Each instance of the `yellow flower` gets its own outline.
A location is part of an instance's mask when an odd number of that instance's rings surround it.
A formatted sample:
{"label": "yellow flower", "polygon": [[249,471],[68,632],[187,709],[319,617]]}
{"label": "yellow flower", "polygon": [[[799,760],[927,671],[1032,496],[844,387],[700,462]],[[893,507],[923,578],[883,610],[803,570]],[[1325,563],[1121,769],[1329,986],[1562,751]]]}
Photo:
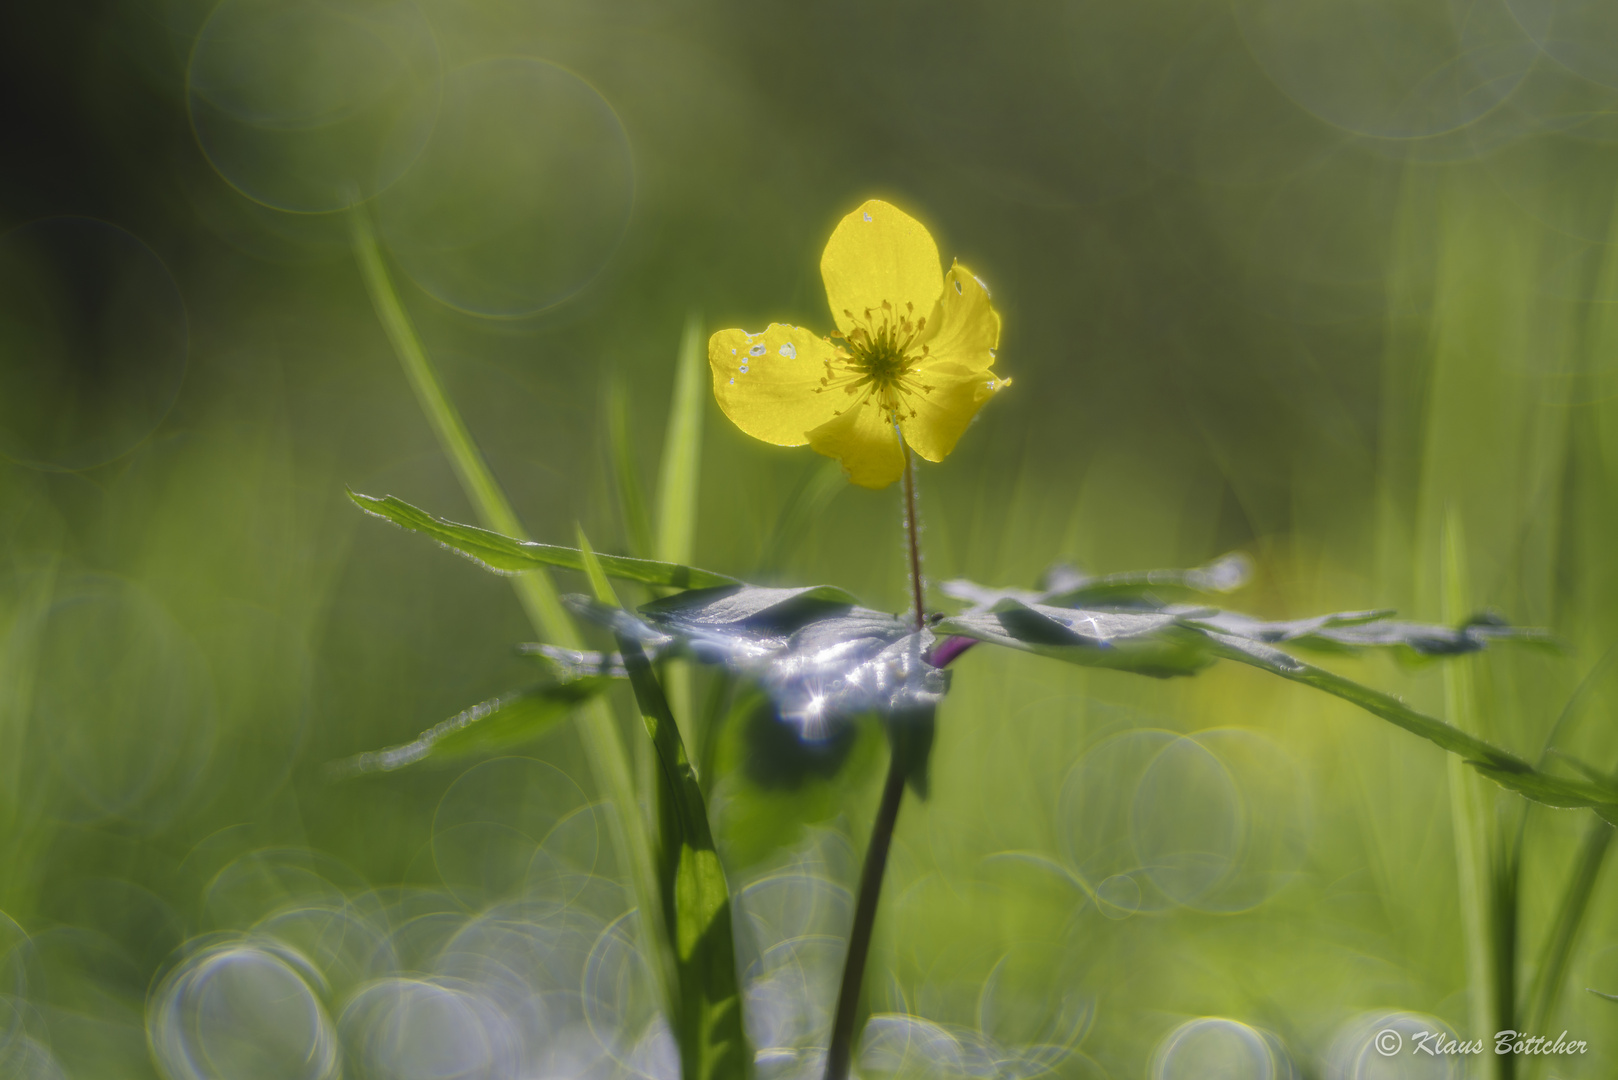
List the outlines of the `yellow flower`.
{"label": "yellow flower", "polygon": [[838,332],[824,338],[798,327],[775,323],[759,334],[727,329],[712,335],[708,348],[716,399],[728,418],[751,437],[783,446],[805,445],[840,461],[854,484],[883,489],[903,475],[905,458],[900,439],[928,461],[940,461],[950,452],[981,405],[1011,381],[992,374],[1001,325],[985,286],[958,262],[942,274],[935,241],[920,223],[884,201],[870,199],[839,222],[822,254],[821,272]]}

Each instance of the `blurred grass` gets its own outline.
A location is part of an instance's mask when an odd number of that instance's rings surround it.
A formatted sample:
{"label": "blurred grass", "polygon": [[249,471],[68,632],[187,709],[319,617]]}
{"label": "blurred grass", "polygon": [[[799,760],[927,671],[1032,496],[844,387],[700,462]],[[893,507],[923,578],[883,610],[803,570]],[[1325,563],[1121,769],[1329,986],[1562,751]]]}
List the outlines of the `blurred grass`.
{"label": "blurred grass", "polygon": [[[1446,520],[1473,605],[1553,628],[1573,646],[1566,658],[1502,651],[1446,672],[1367,658],[1338,669],[1453,719],[1446,679],[1471,681],[1476,724],[1532,760],[1566,702],[1618,637],[1618,320],[1618,155],[1594,105],[1581,120],[1546,109],[1542,82],[1604,102],[1602,84],[1541,57],[1524,88],[1478,121],[1419,139],[1356,130],[1276,66],[1275,37],[1252,34],[1252,5],[953,9],[426,3],[446,65],[523,53],[578,71],[610,103],[634,150],[635,203],[603,270],[563,304],[520,319],[474,318],[401,281],[401,300],[517,514],[540,539],[566,543],[576,520],[610,552],[645,553],[681,515],[622,525],[618,487],[681,460],[695,563],[766,582],[834,581],[895,612],[905,601],[897,499],[844,488],[821,458],[750,442],[718,414],[669,430],[688,311],[716,326],[756,325],[793,311],[824,332],[815,262],[831,222],[867,193],[900,200],[992,286],[1007,323],[999,365],[1017,380],[921,485],[929,574],[1025,585],[1058,556],[1098,571],[1200,563],[1234,547],[1253,554],[1260,573],[1239,604],[1267,616],[1386,606],[1421,619],[1443,618]],[[70,212],[119,223],[161,255],[185,299],[190,345],[182,393],[148,437],[115,462],[78,473],[0,465],[0,908],[33,938],[25,966],[0,931],[0,995],[33,1002],[27,1033],[75,1076],[151,1075],[141,1027],[147,992],[182,941],[258,921],[217,887],[226,868],[271,849],[296,848],[343,892],[449,886],[433,840],[458,767],[328,783],[325,763],[404,739],[532,676],[510,645],[533,636],[511,591],[476,568],[353,512],[343,490],[389,491],[455,519],[474,517],[376,323],[340,220],[278,213],[243,199],[210,168],[187,125],[183,65],[209,5],[126,2],[8,10],[0,39],[15,130],[0,186],[0,226]],[[1335,1037],[1363,1012],[1411,1010],[1472,1033],[1484,987],[1470,967],[1461,898],[1487,886],[1457,864],[1456,829],[1523,831],[1516,900],[1519,991],[1526,996],[1582,851],[1603,834],[1581,814],[1532,810],[1482,784],[1472,824],[1455,819],[1442,754],[1344,704],[1231,665],[1164,684],[978,650],[964,658],[940,721],[931,800],[905,811],[878,934],[873,1006],[1032,1043],[1086,1014],[1081,1051],[1109,1076],[1140,1076],[1171,1029],[1195,1017],[1224,1016],[1276,1033],[1307,1075],[1326,1076]],[[811,837],[826,876],[852,883],[840,837],[864,837],[879,775],[867,736],[843,776],[765,795],[745,787],[738,724],[724,726],[706,776],[734,886],[797,864],[771,844]],[[1118,851],[1075,850],[1074,822],[1120,822],[1112,842],[1234,848],[1228,884],[1190,902],[1134,915],[1084,902],[1074,865],[1120,866]],[[1612,1004],[1582,990],[1618,991],[1618,929],[1611,871],[1596,876],[1561,998],[1522,996],[1529,1022],[1591,1040],[1591,1053],[1554,1074],[1598,1078],[1618,1068]],[[1556,744],[1581,760],[1613,763],[1618,677],[1596,672]],[[1089,788],[1105,739],[1159,730],[1197,737],[1181,758]],[[1388,5],[1342,55],[1415,40],[1440,5]],[[163,691],[100,707],[68,692],[145,663]],[[570,729],[525,750],[588,787],[585,752]],[[129,637],[73,637],[83,603],[119,611]],[[600,418],[609,366],[622,386],[613,435]],[[7,365],[28,361],[11,321],[0,326]],[[725,813],[770,813],[763,837]]]}

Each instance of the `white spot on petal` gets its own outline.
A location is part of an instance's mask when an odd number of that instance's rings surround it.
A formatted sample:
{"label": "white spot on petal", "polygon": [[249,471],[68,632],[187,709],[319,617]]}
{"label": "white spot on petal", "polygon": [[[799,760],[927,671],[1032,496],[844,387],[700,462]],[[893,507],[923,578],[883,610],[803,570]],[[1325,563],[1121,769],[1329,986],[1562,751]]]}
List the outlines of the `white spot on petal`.
{"label": "white spot on petal", "polygon": [[767,346],[762,342],[758,342],[749,349],[750,356],[762,356],[767,350]]}
{"label": "white spot on petal", "polygon": [[739,371],[742,375],[748,373],[748,365],[746,361],[743,361],[740,366]]}
{"label": "white spot on petal", "polygon": [[797,356],[795,347],[791,342],[787,342],[780,347],[779,351],[780,355],[789,359],[793,359]]}
{"label": "white spot on petal", "polygon": [[735,385],[735,378],[731,377],[728,382],[728,385]]}
{"label": "white spot on petal", "polygon": [[863,220],[866,222],[872,222],[872,215],[868,212],[863,213]]}

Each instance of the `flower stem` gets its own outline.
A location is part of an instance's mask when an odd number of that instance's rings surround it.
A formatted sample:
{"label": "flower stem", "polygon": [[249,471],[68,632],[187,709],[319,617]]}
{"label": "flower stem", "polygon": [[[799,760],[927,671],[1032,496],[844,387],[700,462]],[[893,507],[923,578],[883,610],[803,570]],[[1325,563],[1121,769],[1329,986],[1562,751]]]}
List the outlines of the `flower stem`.
{"label": "flower stem", "polygon": [[[904,763],[896,748],[892,755],[862,867],[846,958],[834,1013],[824,1080],[846,1080],[850,1068],[859,1002],[886,865],[906,783]],[[914,457],[900,438],[906,459],[903,480],[904,515],[914,620],[917,630],[925,627],[925,608],[916,499]]]}
{"label": "flower stem", "polygon": [[925,625],[924,581],[922,574],[918,520],[916,502],[914,456],[901,438],[905,459],[905,469],[903,479],[903,492],[905,503],[905,522],[912,590],[914,623],[917,630],[923,629]]}
{"label": "flower stem", "polygon": [[886,864],[905,786],[905,775],[896,753],[891,760],[863,865],[847,954],[834,1015],[825,1073],[826,1080],[846,1080],[849,1072],[858,1004]]}

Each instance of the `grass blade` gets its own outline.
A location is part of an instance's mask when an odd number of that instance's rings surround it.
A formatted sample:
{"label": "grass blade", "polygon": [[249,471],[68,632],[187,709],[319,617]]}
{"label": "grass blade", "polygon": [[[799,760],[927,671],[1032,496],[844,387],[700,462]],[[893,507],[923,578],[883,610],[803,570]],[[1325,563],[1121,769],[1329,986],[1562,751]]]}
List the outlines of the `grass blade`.
{"label": "grass blade", "polygon": [[[666,427],[657,492],[656,559],[682,565],[692,559],[698,509],[703,421],[708,392],[708,370],[700,317],[694,311],[687,317],[677,358],[674,384]],[[692,705],[691,670],[683,661],[675,660],[661,665],[662,681],[673,715],[683,722],[683,740],[694,749],[701,746],[701,733],[696,726],[697,717]]]}
{"label": "grass blade", "polygon": [[[684,1080],[742,1079],[751,1075],[752,1056],[746,1041],[736,963],[728,887],[713,840],[705,802],[662,688],[639,642],[620,633],[617,641],[656,759],[656,800],[658,827],[657,871],[667,939],[673,948],[669,1015],[680,1054]],[[580,543],[598,603],[616,605],[611,586],[581,531]]]}
{"label": "grass blade", "polygon": [[1610,821],[1598,819],[1590,822],[1567,886],[1564,890],[1534,979],[1526,996],[1525,1030],[1540,1031],[1552,1021],[1563,989],[1574,949],[1615,833],[1615,827]]}
{"label": "grass blade", "polygon": [[[432,426],[474,508],[487,527],[508,538],[523,538],[523,531],[512,507],[488,468],[441,383],[395,291],[370,222],[363,210],[355,209],[348,214],[356,258],[377,315],[423,411]],[[635,896],[643,911],[656,911],[658,903],[649,839],[642,823],[628,761],[611,712],[604,700],[598,698],[590,702],[581,715],[580,739],[597,781],[614,808],[609,823],[614,844],[623,854]],[[525,567],[513,580],[513,589],[537,633],[553,645],[577,650],[583,642],[543,569]],[[644,919],[642,932],[648,936],[650,952],[658,952],[660,927],[656,919]]]}
{"label": "grass blade", "polygon": [[[1451,757],[1446,763],[1457,868],[1457,883],[1468,974],[1471,1026],[1474,1031],[1495,1031],[1513,1027],[1510,1021],[1514,979],[1511,933],[1501,933],[1506,923],[1515,929],[1514,885],[1500,879],[1515,874],[1510,859],[1502,866],[1486,792],[1476,776],[1468,774],[1459,758]],[[1463,528],[1453,506],[1447,515],[1442,534],[1441,580],[1444,618],[1451,622],[1467,610]],[[1471,663],[1458,657],[1444,668],[1445,710],[1458,728],[1475,733],[1479,728],[1477,693]],[[1483,1066],[1487,1074],[1504,1078],[1510,1076],[1511,1064],[1491,1061]]]}
{"label": "grass blade", "polygon": [[[543,544],[440,518],[394,497],[376,497],[350,492],[350,498],[367,512],[437,540],[441,544],[497,572],[509,573],[547,567],[554,567],[584,571],[586,567],[582,552],[577,548]],[[600,555],[596,557],[607,576],[654,585],[683,589],[736,585],[740,582],[728,576],[682,565],[618,556]],[[558,635],[539,629],[556,644],[575,648],[571,642],[554,640]]]}
{"label": "grass blade", "polygon": [[[359,210],[350,213],[356,255],[375,310],[415,394],[472,505],[487,528],[508,536],[521,537],[524,531],[512,507],[484,461],[460,415],[444,388],[395,292],[368,218]],[[542,572],[522,575],[513,583],[538,632],[559,644],[569,644],[560,638],[571,631],[572,623],[547,576]],[[541,564],[512,568],[533,571]]]}
{"label": "grass blade", "polygon": [[[1574,948],[1580,938],[1595,889],[1612,845],[1616,822],[1608,818],[1590,822],[1564,889],[1525,996],[1525,1029],[1538,1031],[1552,1021],[1563,991]],[[1554,746],[1564,727],[1576,716],[1591,693],[1618,658],[1618,645],[1613,646],[1594,664],[1571,695],[1548,734],[1540,760],[1541,764],[1552,757],[1565,758]],[[1597,772],[1569,758],[1569,762],[1588,775]],[[1523,828],[1519,828],[1517,843],[1519,858],[1523,842]]]}

